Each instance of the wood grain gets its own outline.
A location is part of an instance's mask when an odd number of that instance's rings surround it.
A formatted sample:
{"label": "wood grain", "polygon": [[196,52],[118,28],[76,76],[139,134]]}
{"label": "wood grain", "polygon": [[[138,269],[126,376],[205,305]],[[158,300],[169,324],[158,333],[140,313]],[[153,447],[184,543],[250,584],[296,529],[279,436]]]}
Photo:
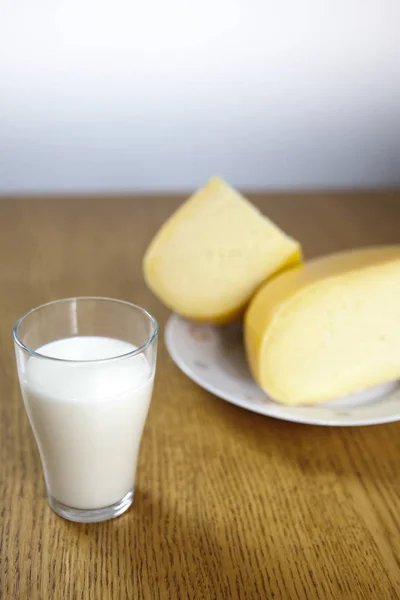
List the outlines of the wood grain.
{"label": "wood grain", "polygon": [[[26,310],[48,300],[76,295],[103,295],[134,301],[147,307],[159,319],[162,333],[168,313],[145,287],[141,273],[141,257],[154,231],[181,201],[177,198],[96,198],[1,199],[0,206],[0,597],[5,600],[25,599],[204,599],[373,599],[386,600],[400,597],[400,423],[364,428],[323,428],[286,423],[249,413],[211,396],[186,378],[171,362],[161,341],[155,392],[143,439],[134,506],[116,521],[95,525],[78,525],[62,520],[48,509],[38,454],[24,410],[18,387],[11,336],[12,323]],[[328,194],[254,195],[255,202],[280,225],[303,242],[307,257],[339,249],[376,243],[400,243],[400,192]]]}

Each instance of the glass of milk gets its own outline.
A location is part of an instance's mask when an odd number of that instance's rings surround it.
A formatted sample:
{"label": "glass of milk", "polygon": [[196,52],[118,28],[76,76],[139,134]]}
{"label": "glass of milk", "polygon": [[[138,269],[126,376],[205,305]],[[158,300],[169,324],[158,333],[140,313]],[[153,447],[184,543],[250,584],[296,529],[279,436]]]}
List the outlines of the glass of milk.
{"label": "glass of milk", "polygon": [[151,398],[156,364],[158,328],[156,320],[143,308],[127,302],[107,298],[84,297],[66,299],[48,303],[32,310],[19,319],[13,331],[19,377],[23,399],[40,453],[50,507],[59,515],[75,522],[96,522],[114,518],[128,509],[133,500],[136,469],[141,438]]}

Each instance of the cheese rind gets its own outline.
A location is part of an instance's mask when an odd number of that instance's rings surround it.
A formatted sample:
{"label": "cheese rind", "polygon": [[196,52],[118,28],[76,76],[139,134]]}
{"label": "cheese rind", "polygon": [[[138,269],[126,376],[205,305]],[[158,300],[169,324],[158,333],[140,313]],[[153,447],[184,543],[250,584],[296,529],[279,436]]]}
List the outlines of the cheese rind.
{"label": "cheese rind", "polygon": [[278,276],[261,288],[250,303],[245,316],[245,344],[249,365],[254,377],[264,391],[279,403],[291,405],[311,404],[335,399],[400,377],[400,246],[382,246],[351,251],[317,259]]}
{"label": "cheese rind", "polygon": [[188,199],[164,224],[155,236],[147,249],[143,263],[144,277],[151,290],[167,307],[187,318],[203,322],[226,323],[235,319],[241,314],[258,287],[272,275],[302,261],[300,245],[259,212],[253,205],[221,179],[215,177]]}

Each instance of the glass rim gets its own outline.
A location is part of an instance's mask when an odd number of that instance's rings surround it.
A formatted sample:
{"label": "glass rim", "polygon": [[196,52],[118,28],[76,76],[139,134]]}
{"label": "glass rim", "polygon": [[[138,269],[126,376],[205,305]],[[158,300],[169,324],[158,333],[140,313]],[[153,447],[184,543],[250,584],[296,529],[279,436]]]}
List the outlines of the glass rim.
{"label": "glass rim", "polygon": [[[63,298],[47,302],[31,309],[22,315],[14,324],[12,333],[15,344],[22,350],[31,356],[43,360],[49,360],[66,363],[103,363],[132,357],[141,354],[151,346],[158,336],[159,326],[157,321],[151,313],[139,305],[126,301],[109,297],[95,296],[77,296],[75,297]],[[153,331],[144,344],[132,351],[106,358],[96,359],[66,359],[49,356],[36,351],[23,343],[19,336],[19,328],[23,321],[28,317],[41,309],[55,304],[59,304],[73,301],[80,300],[104,301],[127,306],[138,311],[150,320],[153,326]]]}

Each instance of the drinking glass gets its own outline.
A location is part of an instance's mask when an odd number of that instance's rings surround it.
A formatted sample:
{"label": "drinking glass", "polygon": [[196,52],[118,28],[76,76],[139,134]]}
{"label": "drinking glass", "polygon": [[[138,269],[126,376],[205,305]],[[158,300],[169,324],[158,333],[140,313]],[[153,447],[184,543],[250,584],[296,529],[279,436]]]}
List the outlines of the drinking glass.
{"label": "drinking glass", "polygon": [[13,330],[18,373],[24,403],[40,454],[49,504],[58,515],[75,522],[97,522],[113,518],[125,512],[132,504],[138,455],[143,431],[152,394],[157,352],[158,325],[153,316],[143,308],[125,301],[96,297],[80,297],[49,302],[30,311],[18,320]]}

